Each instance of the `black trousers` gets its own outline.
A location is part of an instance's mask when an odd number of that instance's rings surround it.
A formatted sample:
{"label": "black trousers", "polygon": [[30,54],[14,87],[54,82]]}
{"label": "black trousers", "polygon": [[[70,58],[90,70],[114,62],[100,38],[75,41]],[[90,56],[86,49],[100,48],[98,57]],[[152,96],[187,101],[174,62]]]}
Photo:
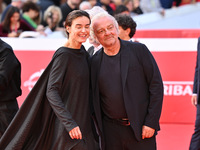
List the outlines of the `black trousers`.
{"label": "black trousers", "polygon": [[98,143],[96,142],[92,133],[90,133],[87,137],[81,140],[79,140],[81,141],[72,148],[69,150],[99,150],[100,149]]}
{"label": "black trousers", "polygon": [[134,133],[131,127],[132,126],[125,126],[121,125],[111,122],[108,120],[103,119],[103,127],[105,138],[105,140],[106,150],[156,150],[156,143],[155,136],[151,137],[153,138],[146,139],[139,141],[136,140]]}
{"label": "black trousers", "polygon": [[191,139],[190,146],[189,150],[200,150],[200,104],[197,104],[197,111],[196,115],[195,128],[194,132]]}
{"label": "black trousers", "polygon": [[3,134],[14,117],[18,110],[19,109],[18,104],[16,99],[14,100],[2,102],[0,102],[0,136],[1,138]]}

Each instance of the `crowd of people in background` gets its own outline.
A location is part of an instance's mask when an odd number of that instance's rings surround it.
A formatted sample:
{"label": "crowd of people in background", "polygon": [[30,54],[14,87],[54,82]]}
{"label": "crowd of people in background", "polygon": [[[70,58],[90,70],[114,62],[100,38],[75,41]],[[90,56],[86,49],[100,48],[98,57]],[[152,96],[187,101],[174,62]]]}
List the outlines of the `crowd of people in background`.
{"label": "crowd of people in background", "polygon": [[66,37],[64,27],[64,23],[65,19],[70,12],[74,10],[91,10],[94,6],[98,6],[102,8],[110,14],[114,16],[121,13],[126,14],[132,16],[139,15],[151,12],[160,12],[164,17],[165,13],[165,9],[169,9],[173,7],[177,7],[181,5],[193,3],[200,1],[198,0],[0,0],[0,16],[1,20],[0,29],[0,37],[62,37]]}

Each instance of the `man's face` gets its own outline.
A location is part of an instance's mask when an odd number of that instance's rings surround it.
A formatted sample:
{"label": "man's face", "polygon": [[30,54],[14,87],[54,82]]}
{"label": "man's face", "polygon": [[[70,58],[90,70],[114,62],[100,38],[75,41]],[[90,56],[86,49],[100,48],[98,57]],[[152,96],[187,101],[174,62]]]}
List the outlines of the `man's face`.
{"label": "man's face", "polygon": [[93,25],[95,35],[97,39],[101,44],[104,47],[109,47],[114,45],[118,40],[118,32],[111,18],[107,17],[103,17],[101,18],[100,18],[96,20],[95,21]]}
{"label": "man's face", "polygon": [[130,39],[129,35],[130,31],[130,28],[129,28],[125,30],[120,26],[119,27],[119,35],[120,39],[125,40],[129,40]]}

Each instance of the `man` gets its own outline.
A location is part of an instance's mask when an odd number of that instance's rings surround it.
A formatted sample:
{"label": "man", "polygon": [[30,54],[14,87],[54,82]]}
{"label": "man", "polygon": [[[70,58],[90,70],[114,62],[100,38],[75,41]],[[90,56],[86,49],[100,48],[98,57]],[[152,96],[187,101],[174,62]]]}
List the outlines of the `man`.
{"label": "man", "polygon": [[122,5],[118,5],[115,10],[114,13],[114,15],[123,14],[125,14],[130,15],[130,11],[129,10],[125,5],[121,4]]}
{"label": "man", "polygon": [[92,18],[91,28],[94,35],[103,47],[91,58],[91,84],[93,92],[93,104],[97,127],[100,138],[101,150],[120,150],[124,149],[129,150],[156,150],[156,145],[155,136],[160,128],[159,125],[159,120],[161,113],[163,98],[163,85],[160,73],[157,65],[152,55],[144,44],[120,40],[118,37],[118,26],[116,20],[110,14],[100,13]]}
{"label": "man", "polygon": [[95,6],[99,6],[103,8],[105,10],[111,15],[114,15],[114,12],[111,6],[111,0],[101,0],[97,1],[97,2]]}
{"label": "man", "polygon": [[72,11],[74,10],[78,10],[78,7],[81,1],[82,0],[65,0],[67,1],[60,6],[63,18],[62,16],[62,18],[59,24],[59,27],[64,27],[64,23],[68,14]]}
{"label": "man", "polygon": [[[98,50],[102,48],[101,44],[97,41],[96,40],[91,34],[88,39],[89,39],[89,43],[93,45],[92,46],[88,48],[87,52],[88,52],[90,56],[94,55]],[[105,11],[102,7],[98,6],[94,6],[92,9],[86,10],[89,14],[91,19],[96,15],[96,14],[104,12],[107,13],[107,11]]]}
{"label": "man", "polygon": [[130,15],[123,14],[119,14],[115,16],[116,21],[117,20],[119,27],[119,35],[120,39],[124,40],[131,41],[131,39],[134,35],[136,31],[136,27],[137,25],[135,21],[134,21]]}
{"label": "man", "polygon": [[190,150],[199,150],[200,148],[200,106],[199,93],[200,83],[199,85],[200,75],[200,57],[199,59],[200,55],[200,38],[198,39],[198,43],[197,50],[198,48],[197,56],[195,72],[193,87],[193,93],[195,94],[193,94],[191,99],[192,105],[196,106],[197,110],[195,126],[195,129],[193,134],[192,137],[190,144]]}
{"label": "man", "polygon": [[0,39],[0,136],[1,138],[3,134],[14,117],[19,108],[18,105],[16,98],[21,95],[21,87],[20,89],[21,83],[21,65],[20,63],[13,52],[12,48],[6,43]]}

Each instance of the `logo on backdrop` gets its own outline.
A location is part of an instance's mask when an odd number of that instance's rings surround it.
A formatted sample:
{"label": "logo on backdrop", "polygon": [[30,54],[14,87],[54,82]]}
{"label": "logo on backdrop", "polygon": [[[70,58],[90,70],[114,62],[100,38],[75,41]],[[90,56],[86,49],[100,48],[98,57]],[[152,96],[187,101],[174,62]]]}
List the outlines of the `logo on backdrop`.
{"label": "logo on backdrop", "polygon": [[192,95],[192,90],[193,82],[189,81],[165,81],[163,82],[164,84],[164,95],[167,96],[179,96]]}
{"label": "logo on backdrop", "polygon": [[24,82],[24,86],[28,88],[30,92],[31,90],[41,75],[44,71],[44,69],[41,69],[41,70],[32,74],[29,78],[30,79]]}
{"label": "logo on backdrop", "polygon": [[[179,96],[192,95],[192,88],[193,82],[191,81],[165,81],[163,82],[164,84],[164,95],[167,96]],[[30,79],[24,82],[24,86],[28,88],[29,90],[30,91],[33,87],[41,75],[43,73],[44,69],[41,69],[41,70],[32,74],[29,78]]]}

